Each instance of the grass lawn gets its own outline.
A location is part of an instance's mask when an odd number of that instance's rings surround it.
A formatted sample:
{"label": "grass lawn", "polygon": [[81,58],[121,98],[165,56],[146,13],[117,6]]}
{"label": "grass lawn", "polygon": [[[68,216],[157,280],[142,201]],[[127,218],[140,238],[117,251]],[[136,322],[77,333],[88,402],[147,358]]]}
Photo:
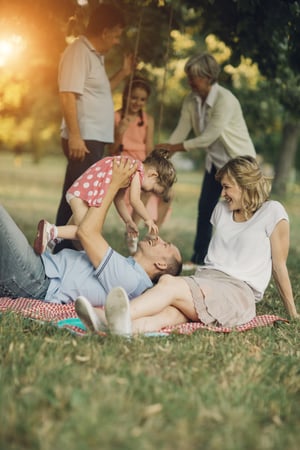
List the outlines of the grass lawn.
{"label": "grass lawn", "polygon": [[[0,450],[153,450],[284,450],[298,450],[300,439],[300,323],[294,321],[274,327],[261,328],[242,333],[218,334],[202,330],[192,335],[155,338],[137,337],[129,341],[114,336],[105,338],[97,336],[77,337],[64,330],[34,322],[10,313],[0,316]],[[60,195],[65,165],[64,158],[46,158],[38,165],[33,165],[28,157],[24,157],[20,166],[8,155],[0,154],[0,203],[5,206],[32,243],[39,218],[54,220]],[[185,260],[190,258],[194,236],[197,204],[201,175],[197,173],[179,173],[171,220],[161,229],[161,236],[179,245]],[[299,189],[296,185],[284,201],[291,220],[291,250],[288,264],[299,311],[300,224]],[[106,237],[115,249],[125,253],[123,226],[112,207],[105,226]],[[272,282],[262,303],[258,304],[258,314],[275,314],[286,317],[285,311]]]}

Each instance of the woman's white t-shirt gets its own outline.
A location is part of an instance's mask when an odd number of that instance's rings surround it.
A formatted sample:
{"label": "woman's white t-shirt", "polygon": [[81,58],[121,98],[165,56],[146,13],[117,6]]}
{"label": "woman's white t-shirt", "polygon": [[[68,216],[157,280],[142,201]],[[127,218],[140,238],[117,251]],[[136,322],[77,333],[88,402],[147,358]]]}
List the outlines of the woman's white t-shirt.
{"label": "woman's white t-shirt", "polygon": [[248,220],[244,222],[235,222],[233,219],[233,212],[229,210],[228,206],[224,201],[220,201],[216,206],[211,217],[211,222],[214,228],[214,232],[209,246],[207,255],[205,259],[205,268],[219,270],[245,282],[253,289],[256,301],[261,300],[271,278],[272,270],[271,250],[270,237],[277,223],[283,220],[289,220],[287,213],[284,208],[279,202],[270,200],[264,203],[258,211]]}

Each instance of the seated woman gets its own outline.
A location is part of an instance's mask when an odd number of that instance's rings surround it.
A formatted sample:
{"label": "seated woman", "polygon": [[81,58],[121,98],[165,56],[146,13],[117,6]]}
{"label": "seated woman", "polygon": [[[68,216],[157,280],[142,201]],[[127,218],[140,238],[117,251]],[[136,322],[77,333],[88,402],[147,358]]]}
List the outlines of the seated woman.
{"label": "seated woman", "polygon": [[290,317],[299,318],[295,305],[289,276],[286,264],[289,247],[289,225],[288,216],[284,208],[278,201],[268,200],[271,187],[270,180],[264,176],[257,162],[252,156],[236,157],[228,162],[216,173],[216,178],[222,185],[222,200],[215,207],[211,219],[214,230],[204,265],[199,267],[193,276],[174,277],[169,275],[163,276],[156,285],[129,303],[125,291],[121,288],[116,288],[111,291],[106,299],[105,312],[90,308],[87,300],[82,297],[76,300],[78,314],[90,328],[102,327],[106,324],[112,333],[123,335],[141,332],[156,331],[164,327],[188,321],[200,321],[206,324],[215,324],[232,327],[247,323],[255,317],[256,311],[255,304],[262,299],[271,277],[272,273],[282,300]]}

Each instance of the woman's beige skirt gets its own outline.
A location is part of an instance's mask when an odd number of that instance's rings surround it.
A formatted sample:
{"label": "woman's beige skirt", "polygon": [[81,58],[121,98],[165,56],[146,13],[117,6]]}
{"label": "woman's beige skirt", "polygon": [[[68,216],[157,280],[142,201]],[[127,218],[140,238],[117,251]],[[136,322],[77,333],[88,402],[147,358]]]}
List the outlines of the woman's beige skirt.
{"label": "woman's beige skirt", "polygon": [[200,321],[206,324],[216,324],[229,327],[241,325],[248,322],[254,318],[256,314],[254,293],[250,287],[244,282],[234,278],[220,271],[212,269],[200,269],[196,271],[195,275],[191,276],[183,277],[189,286],[194,300],[194,305]]}

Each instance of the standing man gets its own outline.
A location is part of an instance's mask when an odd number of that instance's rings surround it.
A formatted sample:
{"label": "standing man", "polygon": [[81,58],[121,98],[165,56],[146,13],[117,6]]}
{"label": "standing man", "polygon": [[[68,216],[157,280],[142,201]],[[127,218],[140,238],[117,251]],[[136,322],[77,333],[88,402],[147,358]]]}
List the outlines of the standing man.
{"label": "standing man", "polygon": [[[183,267],[187,269],[193,269],[195,265],[202,265],[207,252],[212,233],[212,227],[210,220],[212,212],[219,199],[222,188],[220,183],[215,180],[216,171],[224,165],[228,160],[237,156],[249,155],[255,157],[256,153],[245,122],[239,101],[230,91],[219,85],[217,81],[221,69],[214,57],[207,53],[201,53],[190,58],[185,65],[185,71],[192,92],[186,96],[183,102],[180,119],[167,144],[159,144],[160,148],[165,148],[172,152],[202,149],[206,152],[205,171],[198,207],[197,229],[194,244],[194,251],[190,262]],[[186,140],[191,130],[193,130],[195,137]]]}
{"label": "standing man", "polygon": [[104,56],[112,47],[120,42],[120,37],[126,25],[122,14],[115,6],[108,4],[100,4],[92,13],[84,36],[80,36],[65,49],[60,62],[58,79],[59,85],[59,92],[63,115],[61,128],[62,148],[68,161],[60,204],[57,212],[56,225],[65,225],[71,216],[71,210],[65,198],[66,191],[83,172],[94,163],[103,157],[105,143],[113,143],[114,115],[114,109],[111,91],[132,71],[132,56],[124,58],[123,67],[109,79],[105,71]]}

